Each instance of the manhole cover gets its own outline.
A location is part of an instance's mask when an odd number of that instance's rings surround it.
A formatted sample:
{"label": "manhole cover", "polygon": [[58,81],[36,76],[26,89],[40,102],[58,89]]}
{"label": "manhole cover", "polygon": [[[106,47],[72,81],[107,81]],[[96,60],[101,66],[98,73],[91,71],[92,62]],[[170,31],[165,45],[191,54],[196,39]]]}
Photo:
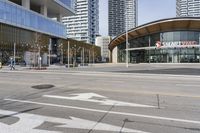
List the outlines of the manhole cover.
{"label": "manhole cover", "polygon": [[43,85],[38,85],[32,86],[32,88],[37,89],[49,89],[55,87],[54,85],[48,84],[41,84]]}

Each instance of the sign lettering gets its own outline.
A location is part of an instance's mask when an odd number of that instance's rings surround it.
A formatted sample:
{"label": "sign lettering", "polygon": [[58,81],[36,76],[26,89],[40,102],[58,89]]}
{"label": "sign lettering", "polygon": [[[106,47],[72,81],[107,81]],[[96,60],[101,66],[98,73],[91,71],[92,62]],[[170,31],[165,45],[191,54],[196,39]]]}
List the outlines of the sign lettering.
{"label": "sign lettering", "polygon": [[[168,42],[163,42],[157,41],[155,45],[159,48],[163,46],[166,47],[170,47],[183,46],[195,45],[199,45],[197,41],[182,41]],[[159,44],[161,45],[158,45]]]}

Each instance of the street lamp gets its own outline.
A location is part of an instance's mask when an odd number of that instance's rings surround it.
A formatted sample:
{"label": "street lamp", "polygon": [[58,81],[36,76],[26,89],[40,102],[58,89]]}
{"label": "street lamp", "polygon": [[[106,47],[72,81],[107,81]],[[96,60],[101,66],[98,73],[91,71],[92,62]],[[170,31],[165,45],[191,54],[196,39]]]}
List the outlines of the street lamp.
{"label": "street lamp", "polygon": [[128,62],[128,45],[129,47],[128,38],[128,12],[126,2],[126,0],[124,0],[125,10],[125,16],[126,30],[126,67],[128,68],[129,67]]}

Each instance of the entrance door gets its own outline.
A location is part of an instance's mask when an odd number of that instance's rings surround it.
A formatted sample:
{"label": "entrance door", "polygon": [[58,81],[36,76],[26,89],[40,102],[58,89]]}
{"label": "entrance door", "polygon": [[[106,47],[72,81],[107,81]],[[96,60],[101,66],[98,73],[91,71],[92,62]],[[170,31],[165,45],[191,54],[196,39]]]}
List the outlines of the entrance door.
{"label": "entrance door", "polygon": [[172,60],[173,63],[178,63],[179,62],[178,59],[178,55],[176,54],[174,54]]}
{"label": "entrance door", "polygon": [[145,59],[144,54],[145,56],[145,50],[133,50],[135,51],[130,51],[130,63],[143,63],[144,61],[144,57]]}

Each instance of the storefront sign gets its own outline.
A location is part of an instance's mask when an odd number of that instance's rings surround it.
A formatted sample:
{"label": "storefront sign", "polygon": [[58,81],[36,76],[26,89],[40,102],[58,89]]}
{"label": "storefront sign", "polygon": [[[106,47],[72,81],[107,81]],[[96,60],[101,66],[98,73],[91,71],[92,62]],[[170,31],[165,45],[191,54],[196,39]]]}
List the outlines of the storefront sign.
{"label": "storefront sign", "polygon": [[183,46],[196,45],[198,45],[198,42],[196,41],[182,41],[168,42],[163,42],[157,41],[156,43],[156,47],[159,48],[162,46],[166,47],[170,47]]}
{"label": "storefront sign", "polygon": [[159,48],[162,46],[161,42],[159,41],[156,42],[156,47]]}

